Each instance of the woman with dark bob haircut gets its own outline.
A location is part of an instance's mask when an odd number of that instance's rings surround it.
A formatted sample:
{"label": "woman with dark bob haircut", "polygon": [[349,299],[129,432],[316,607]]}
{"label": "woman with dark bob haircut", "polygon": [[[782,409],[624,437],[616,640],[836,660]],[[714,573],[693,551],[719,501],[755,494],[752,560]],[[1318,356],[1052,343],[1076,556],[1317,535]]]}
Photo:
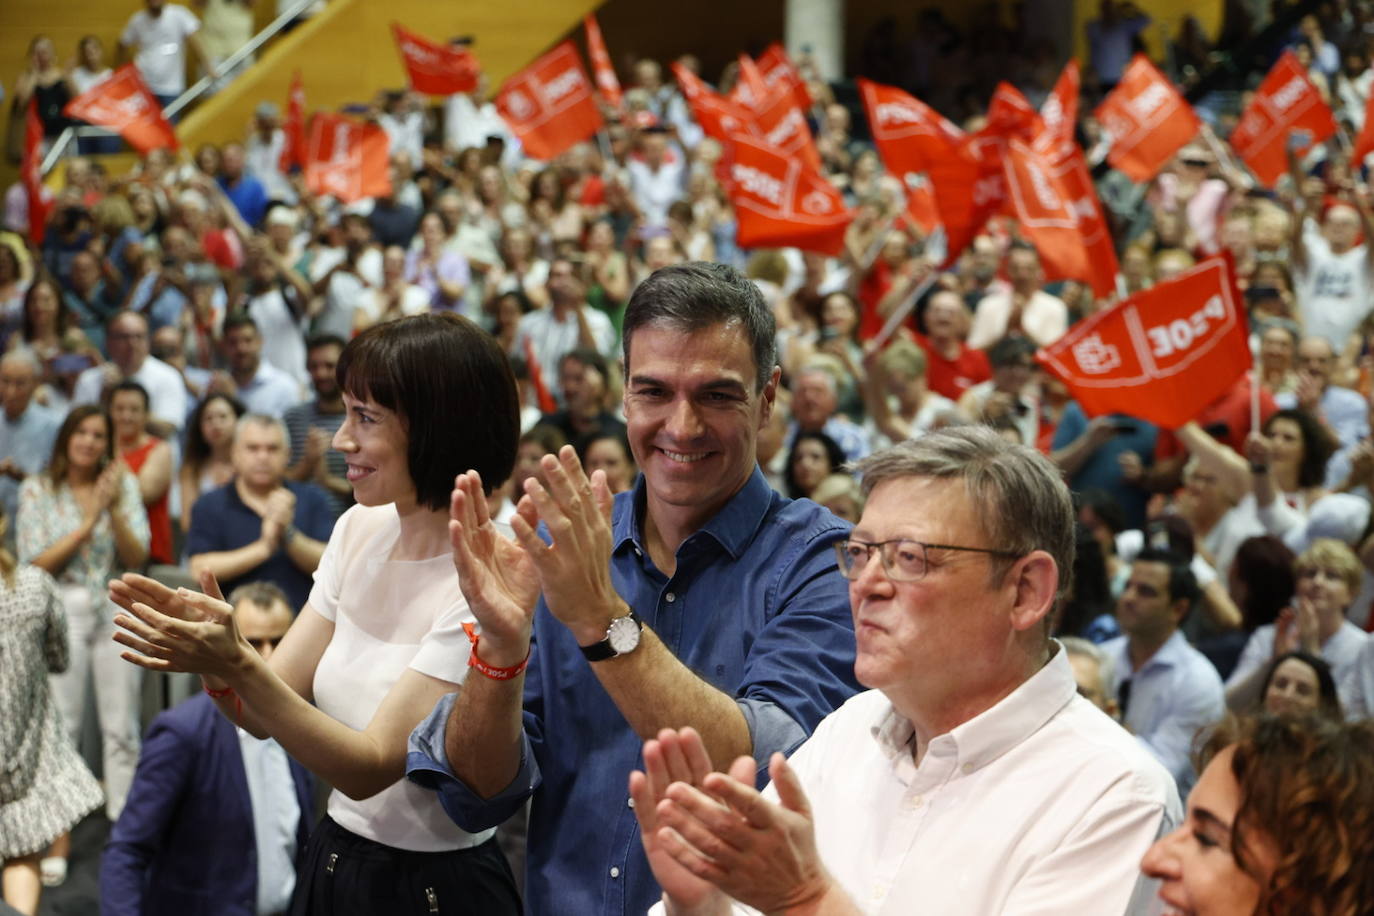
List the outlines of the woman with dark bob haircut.
{"label": "woman with dark bob haircut", "polygon": [[1184,824],[1154,844],[1141,862],[1143,872],[1162,881],[1159,895],[1171,911],[1226,916],[1365,916],[1374,912],[1374,728],[1374,722],[1344,723],[1320,715],[1228,719],[1206,740],[1201,756],[1206,766],[1191,793]]}
{"label": "woman with dark bob haircut", "polygon": [[455,572],[449,534],[449,501],[456,477],[471,468],[488,481],[503,481],[512,471],[519,431],[516,384],[496,340],[466,319],[450,314],[424,314],[374,326],[355,337],[343,351],[337,369],[347,414],[332,443],[344,454],[357,505],[338,519],[320,564],[309,600],[269,661],[261,658],[244,639],[212,576],[202,577],[204,595],[173,591],[146,577],[130,575],[110,586],[116,601],[130,613],[118,617],[126,660],[153,670],[198,672],[223,713],[257,737],[274,737],[289,754],[334,787],[326,817],[311,835],[291,904],[292,914],[354,914],[390,912],[520,913],[520,902],[512,875],[489,830],[471,834],[454,825],[429,792],[404,780],[408,735],[443,696],[457,691],[468,669],[469,644],[462,625],[473,621]]}

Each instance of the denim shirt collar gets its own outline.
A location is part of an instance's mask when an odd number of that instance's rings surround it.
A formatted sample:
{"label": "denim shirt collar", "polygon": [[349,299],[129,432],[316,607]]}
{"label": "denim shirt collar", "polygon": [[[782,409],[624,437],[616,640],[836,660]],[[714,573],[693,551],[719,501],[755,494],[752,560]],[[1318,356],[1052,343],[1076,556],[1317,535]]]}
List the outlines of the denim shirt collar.
{"label": "denim shirt collar", "polygon": [[[683,547],[703,535],[710,536],[735,559],[739,559],[752,541],[776,494],[756,464],[754,470],[742,488],[731,497],[722,509],[684,542]],[[647,501],[647,488],[644,475],[640,474],[632,491],[616,498],[613,519],[613,553],[619,553],[629,545],[641,553],[647,553],[643,522]]]}

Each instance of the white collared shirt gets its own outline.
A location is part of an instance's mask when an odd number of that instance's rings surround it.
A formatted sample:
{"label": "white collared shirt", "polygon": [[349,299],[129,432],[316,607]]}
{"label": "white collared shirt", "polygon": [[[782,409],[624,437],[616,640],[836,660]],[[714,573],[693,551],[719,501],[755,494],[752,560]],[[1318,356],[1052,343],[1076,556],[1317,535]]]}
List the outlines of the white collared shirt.
{"label": "white collared shirt", "polygon": [[1220,677],[1211,662],[1188,642],[1182,632],[1177,630],[1139,669],[1133,670],[1128,651],[1129,637],[1121,636],[1103,643],[1100,648],[1114,661],[1114,681],[1109,687],[1119,703],[1121,683],[1129,678],[1132,682],[1129,704],[1124,704],[1123,720],[1137,738],[1170,772],[1178,782],[1179,794],[1186,796],[1196,777],[1191,759],[1193,744],[1199,730],[1220,721],[1226,712],[1224,690]]}
{"label": "white collared shirt", "polygon": [[295,863],[300,807],[287,755],[277,742],[270,738],[260,740],[238,727],[238,734],[251,803],[257,854],[256,911],[261,916],[285,912],[289,905],[296,880]]}
{"label": "white collared shirt", "polygon": [[[995,706],[930,743],[919,766],[914,762],[914,729],[879,691],[862,692],[826,718],[790,760],[812,806],[820,860],[862,911],[871,914],[979,914],[1152,913],[1156,883],[1140,876],[1139,861],[1152,842],[1182,819],[1173,779],[1117,724],[1078,694],[1067,655],[1061,648],[1044,668]],[[776,802],[776,792],[770,784],[764,794]]]}

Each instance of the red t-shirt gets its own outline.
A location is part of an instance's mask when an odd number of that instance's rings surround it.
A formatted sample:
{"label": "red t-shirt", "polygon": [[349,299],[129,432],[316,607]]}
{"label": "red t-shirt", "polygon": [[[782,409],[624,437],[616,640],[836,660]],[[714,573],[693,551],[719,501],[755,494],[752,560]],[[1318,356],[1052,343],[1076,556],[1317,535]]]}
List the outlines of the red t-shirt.
{"label": "red t-shirt", "polygon": [[[154,563],[173,564],[173,538],[169,507],[169,490],[156,502],[146,507],[151,537],[149,552],[149,560]],[[136,474],[153,450],[161,440],[150,436],[148,441],[144,446],[120,453],[122,458],[132,471]]]}
{"label": "red t-shirt", "polygon": [[915,339],[927,356],[927,367],[926,380],[929,390],[956,401],[972,386],[991,378],[991,371],[987,356],[983,351],[971,349],[961,343],[959,354],[953,359],[944,358],[924,335],[914,334]]}
{"label": "red t-shirt", "polygon": [[859,340],[869,340],[876,336],[885,323],[885,319],[878,313],[877,306],[893,287],[894,270],[885,260],[879,258],[861,280],[857,293],[857,298],[860,304],[860,322],[858,330]]}

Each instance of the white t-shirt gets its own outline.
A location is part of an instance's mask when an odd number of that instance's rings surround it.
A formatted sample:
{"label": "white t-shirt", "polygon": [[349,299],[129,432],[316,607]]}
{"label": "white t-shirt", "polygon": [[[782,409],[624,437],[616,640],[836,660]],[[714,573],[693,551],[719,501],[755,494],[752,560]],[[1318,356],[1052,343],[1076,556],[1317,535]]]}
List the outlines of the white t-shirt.
{"label": "white t-shirt", "polygon": [[[312,687],[317,708],[353,729],[364,730],[390,690],[408,668],[458,686],[466,675],[470,646],[461,624],[474,620],[461,593],[449,551],[419,562],[388,559],[401,530],[395,505],[376,507],[353,506],[339,518],[317,570],[308,606],[335,625],[334,634],[318,663]],[[402,778],[373,797],[357,802],[335,790],[329,797],[328,813],[338,824],[358,835],[398,849],[431,852],[470,848],[487,840],[494,831],[470,834],[458,827],[437,803],[433,793]]]}
{"label": "white t-shirt", "polygon": [[153,17],[145,10],[140,10],[132,16],[121,35],[120,43],[130,48],[137,47],[136,65],[145,83],[153,94],[177,96],[185,91],[185,40],[200,29],[200,21],[188,8],[168,3],[159,16]]}
{"label": "white t-shirt", "polygon": [[1350,336],[1374,306],[1374,286],[1371,282],[1366,245],[1359,245],[1340,255],[1333,254],[1328,243],[1313,220],[1308,220],[1304,226],[1302,245],[1306,248],[1307,270],[1294,272],[1297,301],[1306,334],[1327,338],[1336,353],[1343,352]]}
{"label": "white t-shirt", "polygon": [[[414,284],[406,284],[402,292],[400,305],[402,315],[408,316],[426,313],[430,310],[431,296],[426,290]],[[356,308],[364,312],[372,323],[377,322],[381,317],[385,308],[384,295],[382,288],[368,289],[358,298]]]}
{"label": "white t-shirt", "polygon": [[[126,378],[143,386],[149,396],[149,413],[153,418],[170,424],[178,429],[183,427],[189,410],[187,389],[180,373],[173,367],[152,356],[147,356],[138,370]],[[103,366],[94,366],[85,370],[78,376],[72,399],[72,405],[100,403],[104,394],[105,378]]]}
{"label": "white t-shirt", "polygon": [[246,309],[257,325],[263,340],[262,358],[301,383],[308,386],[310,379],[306,367],[306,348],[302,320],[295,315],[279,288],[274,287],[249,299]]}

